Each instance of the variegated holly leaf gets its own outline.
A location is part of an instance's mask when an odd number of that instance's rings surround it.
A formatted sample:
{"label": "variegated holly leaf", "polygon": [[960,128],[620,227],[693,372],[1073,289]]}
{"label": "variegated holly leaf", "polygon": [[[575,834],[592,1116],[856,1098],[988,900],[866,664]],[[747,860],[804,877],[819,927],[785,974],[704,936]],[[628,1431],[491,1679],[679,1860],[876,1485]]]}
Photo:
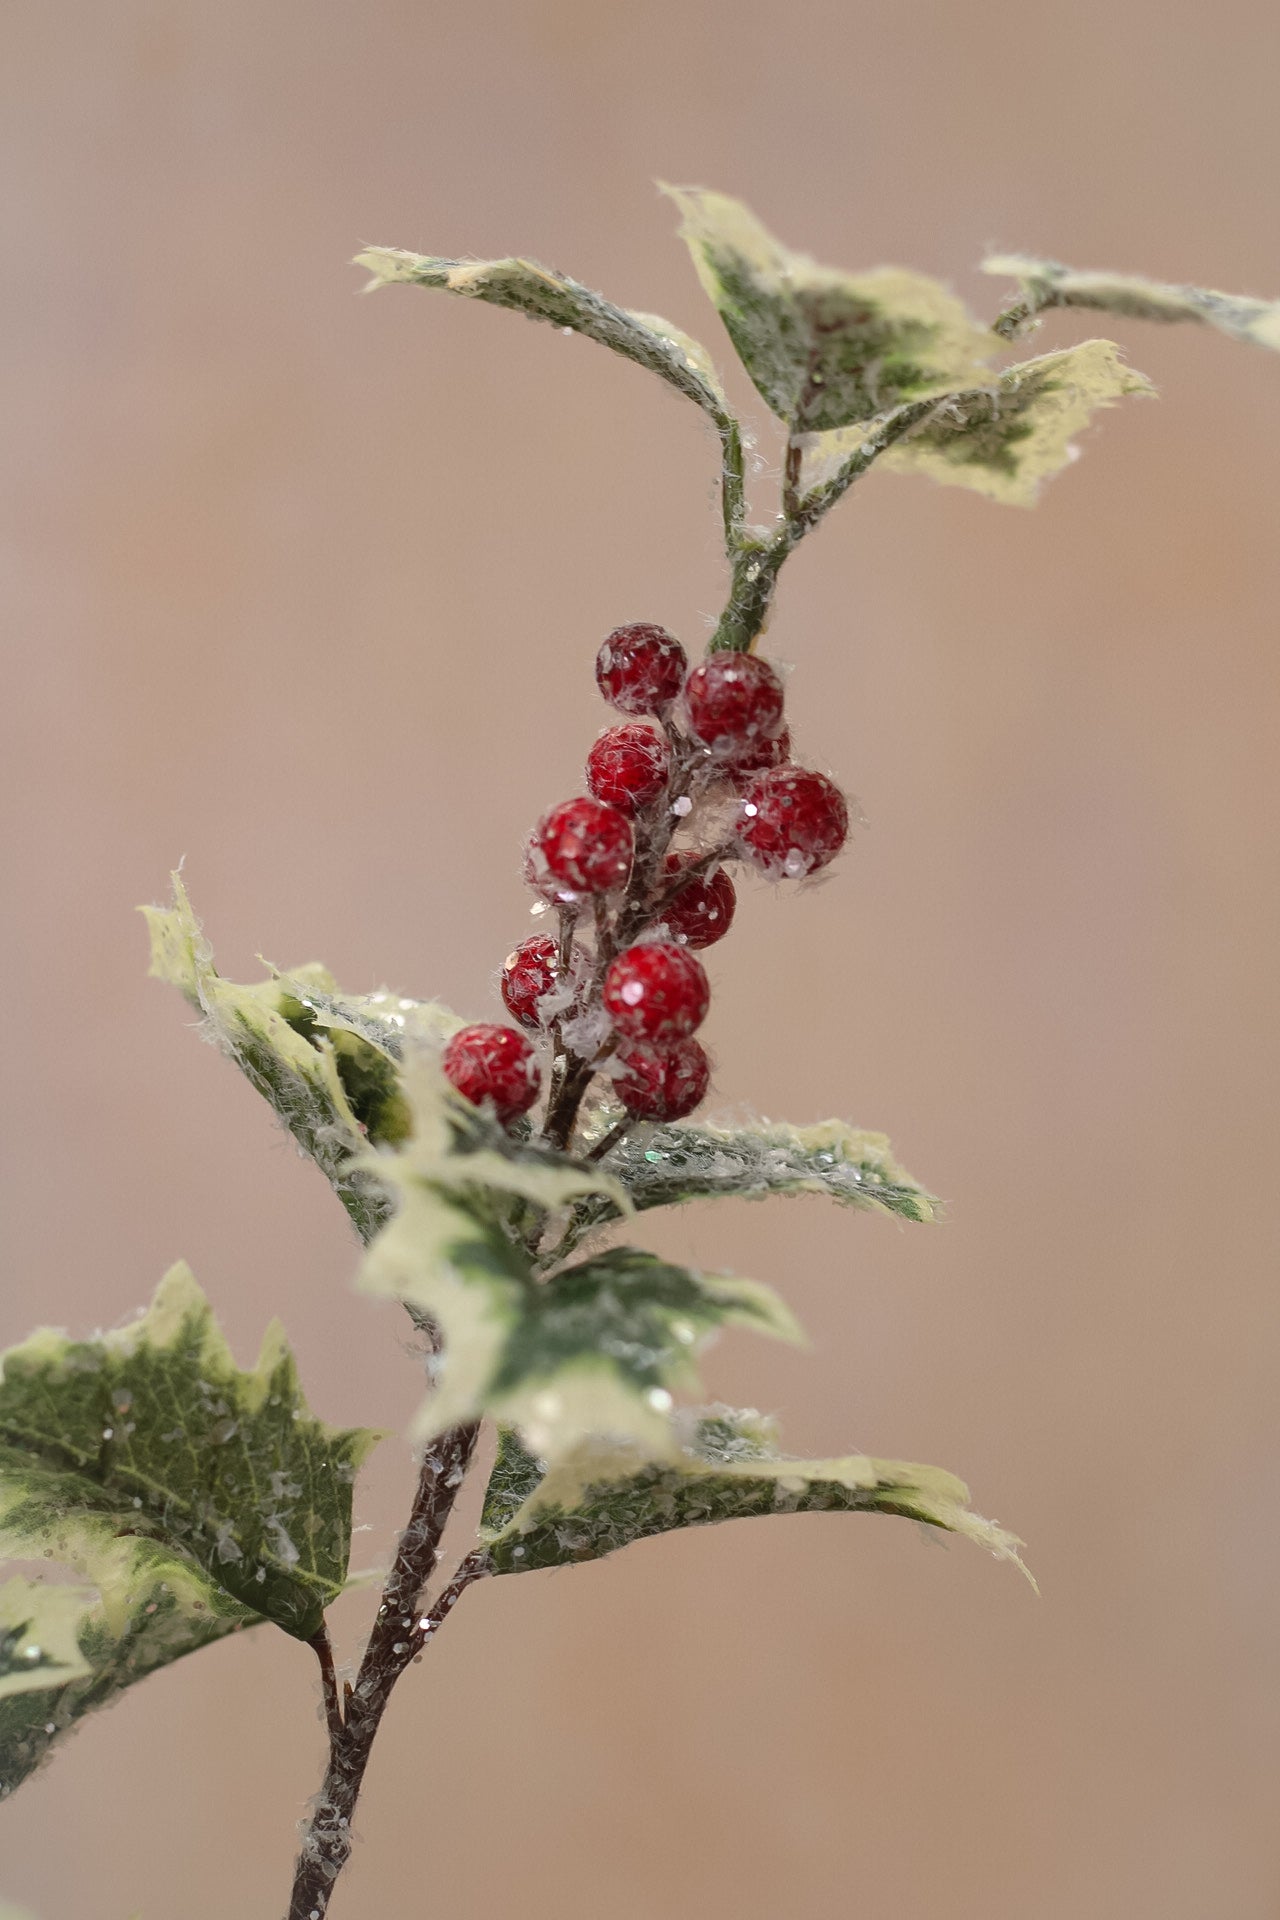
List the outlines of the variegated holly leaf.
{"label": "variegated holly leaf", "polygon": [[51,1674],[41,1688],[0,1696],[0,1800],[6,1798],[91,1711],[111,1704],[130,1685],[183,1656],[247,1626],[261,1623],[263,1616],[233,1600],[225,1590],[181,1554],[143,1536],[116,1535],[98,1514],[71,1512],[60,1525],[58,1553],[93,1578],[102,1598],[82,1613],[76,1643],[84,1671],[55,1681]]}
{"label": "variegated holly leaf", "polygon": [[[400,1300],[439,1328],[443,1350],[436,1385],[413,1428],[424,1439],[484,1413],[518,1426],[540,1453],[557,1457],[589,1433],[632,1435],[651,1445],[665,1444],[672,1389],[697,1383],[691,1356],[702,1338],[718,1325],[741,1322],[784,1337],[795,1337],[794,1322],[769,1290],[744,1281],[697,1274],[626,1247],[542,1277],[535,1263],[536,1237],[524,1248],[494,1219],[488,1183],[468,1185],[468,1156],[449,1151],[428,1082],[414,1099],[421,1123],[403,1149],[368,1161],[395,1201],[394,1215],[369,1246],[360,1275],[363,1290]],[[540,1210],[584,1197],[603,1202],[612,1215],[629,1206],[624,1189],[608,1174],[563,1162],[514,1170]]]}
{"label": "variegated holly leaf", "polygon": [[743,204],[725,195],[699,188],[666,188],[682,212],[682,232],[702,284],[718,310],[742,363],[765,402],[797,434],[838,428],[925,395],[944,393],[981,378],[991,351],[991,340],[947,289],[925,276],[893,267],[852,274],[830,270],[779,244]]}
{"label": "variegated holly leaf", "polygon": [[786,1338],[797,1337],[790,1317],[771,1291],[745,1281],[697,1274],[635,1249],[619,1248],[540,1280],[510,1241],[459,1202],[423,1185],[405,1191],[399,1211],[369,1248],[360,1281],[365,1290],[401,1299],[440,1326],[443,1348],[437,1383],[414,1424],[414,1435],[424,1439],[485,1414],[518,1427],[539,1454],[555,1459],[592,1433],[634,1437],[651,1449],[669,1446],[668,1414],[674,1389],[697,1387],[693,1355],[702,1339],[718,1326],[739,1323]]}
{"label": "variegated holly leaf", "polygon": [[[1063,469],[1075,455],[1075,437],[1089,424],[1094,412],[1126,395],[1149,396],[1155,392],[1147,378],[1125,365],[1114,342],[1094,340],[1005,369],[989,386],[953,394],[938,402],[910,433],[880,451],[876,464],[899,471],[922,474],[942,483],[967,487],[1006,505],[1032,506],[1044,481]],[[863,440],[871,427],[855,427],[816,438],[805,457],[804,482],[809,500],[839,494],[843,470],[862,461]]]}
{"label": "variegated holly leaf", "polygon": [[982,271],[1020,281],[1024,299],[997,319],[994,330],[1008,338],[1016,337],[1039,313],[1054,308],[1083,308],[1161,323],[1188,321],[1208,324],[1235,338],[1280,352],[1280,301],[1228,294],[1215,290],[1161,282],[1141,276],[1074,269],[1059,263],[1021,255],[995,255],[982,261]]}
{"label": "variegated holly leaf", "polygon": [[179,875],[173,875],[174,907],[142,909],[151,931],[151,975],[178,987],[203,1015],[205,1035],[233,1059],[329,1179],[363,1239],[368,1239],[386,1215],[381,1194],[358,1169],[356,1160],[369,1143],[392,1143],[407,1134],[410,1116],[400,1086],[399,1060],[407,1041],[437,1046],[463,1023],[445,1007],[382,992],[361,997],[342,994],[324,967],[312,964],[245,987],[219,976]]}
{"label": "variegated holly leaf", "polygon": [[806,1127],[764,1122],[754,1127],[721,1128],[699,1123],[682,1123],[645,1130],[629,1138],[607,1156],[604,1165],[620,1181],[637,1211],[708,1197],[759,1199],[772,1194],[821,1194],[848,1206],[879,1210],[908,1220],[928,1222],[937,1219],[940,1206],[895,1159],[887,1136],[832,1120]]}
{"label": "variegated holly leaf", "polygon": [[623,310],[569,277],[526,259],[458,260],[421,255],[397,249],[371,248],[358,255],[354,263],[372,273],[366,292],[400,281],[441,290],[518,311],[567,331],[584,335],[655,373],[702,408],[720,426],[726,419],[726,401],[705,348],[659,316]]}
{"label": "variegated holly leaf", "polygon": [[240,1371],[189,1268],[179,1263],[165,1276],[147,1313],[116,1331],[78,1342],[47,1328],[5,1354],[0,1375],[0,1552],[14,1558],[54,1557],[88,1575],[111,1607],[117,1599],[102,1571],[116,1549],[122,1554],[126,1583],[146,1578],[149,1566],[189,1568],[197,1590],[210,1580],[232,1601],[303,1639],[312,1635],[346,1580],[350,1547],[352,1483],[377,1434],[328,1428],[311,1416],[298,1384],[295,1363],[278,1325],[268,1330],[256,1368]]}
{"label": "variegated holly leaf", "polygon": [[92,1589],[31,1581],[17,1576],[0,1585],[0,1697],[63,1685],[69,1681],[86,1677],[91,1672],[78,1647],[78,1637],[85,1617],[98,1597]]}
{"label": "variegated holly leaf", "polygon": [[936,1468],[857,1455],[822,1461],[796,1461],[780,1456],[774,1424],[754,1412],[718,1407],[673,1421],[671,1446],[651,1454],[634,1444],[590,1437],[548,1468],[511,1432],[503,1434],[482,1517],[482,1536],[496,1573],[514,1573],[598,1558],[642,1538],[681,1528],[776,1513],[869,1511],[902,1515],[971,1539],[1021,1566],[1016,1537],[971,1511],[964,1483]]}

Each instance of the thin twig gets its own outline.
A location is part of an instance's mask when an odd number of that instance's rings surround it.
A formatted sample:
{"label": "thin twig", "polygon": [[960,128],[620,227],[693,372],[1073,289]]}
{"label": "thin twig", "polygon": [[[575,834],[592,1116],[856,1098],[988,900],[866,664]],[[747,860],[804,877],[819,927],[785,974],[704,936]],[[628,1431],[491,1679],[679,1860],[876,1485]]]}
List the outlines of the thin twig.
{"label": "thin twig", "polygon": [[331,1750],[341,1738],[344,1730],[342,1705],[338,1687],[332,1647],[326,1624],[322,1622],[321,1626],[308,1642],[316,1653],[320,1669],[325,1716]]}
{"label": "thin twig", "polygon": [[304,1832],[287,1920],[323,1920],[336,1879],[349,1858],[352,1843],[351,1822],[378,1727],[395,1684],[430,1634],[415,1624],[422,1593],[436,1565],[441,1537],[476,1446],[478,1422],[452,1429],[430,1445],[421,1465],[412,1512],[400,1540],[354,1688],[348,1692],[346,1718],[336,1739],[332,1733],[327,1773]]}
{"label": "thin twig", "polygon": [[595,1162],[603,1159],[614,1147],[620,1143],[636,1124],[634,1116],[625,1113],[592,1148],[584,1156],[588,1162]]}

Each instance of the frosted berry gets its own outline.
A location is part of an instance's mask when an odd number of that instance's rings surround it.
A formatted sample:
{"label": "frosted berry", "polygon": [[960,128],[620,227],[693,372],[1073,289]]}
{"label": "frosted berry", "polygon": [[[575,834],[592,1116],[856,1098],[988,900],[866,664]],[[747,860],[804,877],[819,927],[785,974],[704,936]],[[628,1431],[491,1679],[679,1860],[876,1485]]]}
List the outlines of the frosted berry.
{"label": "frosted berry", "polygon": [[561,803],[542,818],[532,838],[526,870],[534,886],[553,897],[562,892],[570,895],[607,893],[622,885],[627,879],[633,857],[634,839],[631,823],[621,811],[594,798],[580,797]]}
{"label": "frosted berry", "polygon": [[[672,939],[687,948],[703,949],[721,940],[732,925],[736,906],[736,891],[729,875],[722,866],[711,875],[699,875],[688,881],[662,911],[661,918]],[[692,852],[667,855],[663,875],[670,885],[682,870],[700,856]]]}
{"label": "frosted berry", "polygon": [[534,1104],[540,1090],[540,1075],[534,1050],[529,1041],[511,1028],[480,1023],[457,1031],[447,1042],[442,1059],[443,1072],[456,1089],[476,1106],[491,1105],[500,1121],[507,1122],[525,1112]]}
{"label": "frosted berry", "polygon": [[597,656],[596,678],[604,699],[625,713],[658,715],[664,712],[678,696],[687,668],[687,657],[679,641],[659,625],[635,623],[616,628],[604,641]]}
{"label": "frosted berry", "polygon": [[706,1052],[695,1038],[685,1037],[663,1045],[630,1044],[618,1052],[618,1069],[613,1080],[613,1091],[628,1113],[637,1118],[665,1122],[681,1119],[694,1110],[705,1097],[710,1077],[710,1064]]}
{"label": "frosted berry", "polygon": [[741,756],[734,758],[732,769],[733,778],[782,765],[790,760],[792,742],[789,728],[785,724],[776,736],[757,739]]}
{"label": "frosted berry", "polygon": [[617,957],[605,973],[603,1003],[620,1033],[629,1039],[659,1042],[690,1035],[704,1020],[710,1000],[709,982],[701,963],[684,948],[667,941],[632,946]]}
{"label": "frosted berry", "polygon": [[508,1011],[517,1022],[528,1029],[539,1030],[547,1024],[547,1017],[540,1005],[548,996],[561,991],[565,1011],[571,1010],[576,1000],[579,948],[571,956],[568,981],[560,982],[557,941],[548,936],[540,935],[527,938],[506,958],[500,980],[500,991]]}
{"label": "frosted berry", "polygon": [[672,753],[666,738],[642,723],[632,723],[606,729],[593,744],[586,763],[587,784],[592,794],[599,800],[627,812],[635,813],[650,805],[666,790]]}
{"label": "frosted berry", "polygon": [[685,687],[685,708],[690,731],[718,759],[732,763],[760,751],[764,742],[777,738],[782,728],[784,697],[782,683],[772,666],[760,657],[739,652],[721,652],[710,655],[690,672]]}
{"label": "frosted berry", "polygon": [[841,850],[848,832],[848,811],[845,798],[832,781],[819,772],[787,765],[756,775],[745,791],[738,834],[746,853],[756,866],[774,877],[799,877],[825,866]]}

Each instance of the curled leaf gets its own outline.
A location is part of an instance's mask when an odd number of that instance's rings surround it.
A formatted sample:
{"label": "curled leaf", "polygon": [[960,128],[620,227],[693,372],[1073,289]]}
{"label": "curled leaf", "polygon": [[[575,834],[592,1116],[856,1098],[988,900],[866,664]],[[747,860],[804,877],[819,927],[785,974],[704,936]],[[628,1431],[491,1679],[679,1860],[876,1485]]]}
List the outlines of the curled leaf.
{"label": "curled leaf", "polygon": [[767,405],[797,434],[834,429],[927,394],[943,393],[980,377],[991,350],[991,340],[947,289],[926,276],[893,267],[852,274],[828,269],[778,243],[742,202],[701,188],[665,188],[681,210],[682,232],[704,288],[716,306],[746,370]]}
{"label": "curled leaf", "polygon": [[409,1131],[408,1109],[400,1088],[399,1059],[407,1040],[438,1045],[463,1023],[442,1006],[381,992],[361,997],[341,994],[325,968],[313,964],[242,987],[219,976],[179,875],[174,874],[172,908],[143,907],[151,938],[151,975],[177,987],[205,1017],[205,1035],[238,1065],[334,1186],[362,1238],[368,1239],[386,1215],[382,1196],[359,1169],[358,1160],[370,1142],[395,1142]]}
{"label": "curled leaf", "polygon": [[778,1513],[871,1511],[902,1515],[976,1541],[999,1557],[1021,1565],[1016,1537],[971,1511],[964,1483],[940,1469],[858,1455],[819,1461],[788,1460],[778,1453],[774,1425],[754,1412],[717,1407],[673,1423],[671,1447],[649,1456],[635,1445],[588,1439],[548,1469],[511,1435],[504,1435],[483,1516],[482,1535],[497,1573],[521,1572],[598,1558],[638,1540],[681,1528]]}
{"label": "curled leaf", "polygon": [[355,263],[371,273],[366,292],[397,282],[422,285],[514,310],[591,339],[655,373],[702,408],[719,426],[725,419],[725,400],[706,349],[660,317],[619,308],[579,282],[527,259],[459,260],[421,255],[399,249],[371,248],[356,256]]}
{"label": "curled leaf", "polygon": [[[1076,436],[1088,425],[1094,412],[1126,395],[1149,396],[1155,391],[1145,376],[1126,366],[1113,342],[1094,340],[1004,369],[989,386],[948,394],[906,435],[879,453],[877,464],[902,472],[919,473],[942,483],[966,487],[1007,505],[1034,506],[1041,484],[1064,468],[1074,456]],[[805,486],[814,494],[840,490],[840,470],[858,459],[870,426],[819,436],[810,446],[804,473]]]}
{"label": "curled leaf", "polygon": [[1141,276],[1074,269],[1056,262],[1020,255],[995,255],[982,261],[983,272],[1017,279],[1023,288],[1024,301],[997,320],[994,330],[1012,338],[1038,314],[1051,308],[1083,308],[1161,323],[1189,321],[1207,324],[1235,338],[1280,352],[1280,301],[1228,294],[1215,290],[1157,281]]}
{"label": "curled leaf", "polygon": [[605,1163],[620,1181],[638,1211],[705,1197],[760,1199],[773,1194],[821,1194],[847,1206],[878,1210],[914,1221],[932,1221],[938,1217],[939,1205],[896,1160],[886,1135],[831,1120],[807,1127],[765,1122],[755,1127],[721,1128],[693,1122],[650,1129],[618,1147]]}

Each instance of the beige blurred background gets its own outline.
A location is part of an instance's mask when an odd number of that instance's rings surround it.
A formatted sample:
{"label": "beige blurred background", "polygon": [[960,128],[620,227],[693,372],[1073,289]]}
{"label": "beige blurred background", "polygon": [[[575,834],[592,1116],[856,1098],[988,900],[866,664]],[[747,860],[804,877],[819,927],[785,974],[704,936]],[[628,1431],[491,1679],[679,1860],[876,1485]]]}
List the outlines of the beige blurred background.
{"label": "beige blurred background", "polygon": [[[715,1394],[777,1410],[795,1451],[868,1450],[947,1464],[1028,1541],[1041,1599],[1008,1568],[896,1522],[812,1517],[653,1541],[602,1565],[479,1589],[395,1698],[334,1920],[780,1920],[1273,1920],[1280,1910],[1275,1211],[1280,361],[1209,334],[1119,329],[1166,397],[1109,414],[1034,515],[887,475],[869,482],[791,565],[768,644],[788,662],[800,748],[848,781],[872,823],[822,890],[749,893],[734,938],[711,956],[719,1107],[882,1126],[951,1212],[933,1232],[802,1203],[704,1208],[647,1228],[652,1245],[782,1284],[813,1335],[809,1353],[727,1338],[708,1361]],[[1030,6],[499,0],[497,4],[8,0],[2,42],[5,761],[5,1342],[44,1319],[81,1329],[131,1312],[172,1258],[190,1257],[246,1362],[272,1310],[287,1320],[316,1409],[333,1420],[402,1424],[418,1390],[398,1319],[352,1294],[356,1250],[337,1205],[232,1071],[196,1042],[177,996],[147,982],[138,901],[161,897],[177,858],[229,972],[323,956],[352,989],[385,983],[494,1017],[493,970],[527,923],[516,848],[534,813],[572,789],[597,726],[593,649],[620,619],[661,619],[696,646],[722,596],[710,441],[693,409],[590,344],[410,289],[358,300],[357,245],[536,255],[726,347],[651,182],[658,175],[739,192],[792,243],[849,266],[895,259],[945,276],[992,313],[1002,289],[970,271],[987,243],[1280,295],[1280,20],[1270,4]],[[0,1814],[0,1889],[50,1920],[271,1920],[283,1911],[297,1818],[322,1764],[311,1654],[264,1631],[171,1669],[98,1720]],[[370,1472],[356,1559],[386,1555],[412,1470],[394,1437]],[[349,1654],[369,1603],[354,1600],[336,1621]],[[1055,319],[1045,345],[1089,331]]]}

